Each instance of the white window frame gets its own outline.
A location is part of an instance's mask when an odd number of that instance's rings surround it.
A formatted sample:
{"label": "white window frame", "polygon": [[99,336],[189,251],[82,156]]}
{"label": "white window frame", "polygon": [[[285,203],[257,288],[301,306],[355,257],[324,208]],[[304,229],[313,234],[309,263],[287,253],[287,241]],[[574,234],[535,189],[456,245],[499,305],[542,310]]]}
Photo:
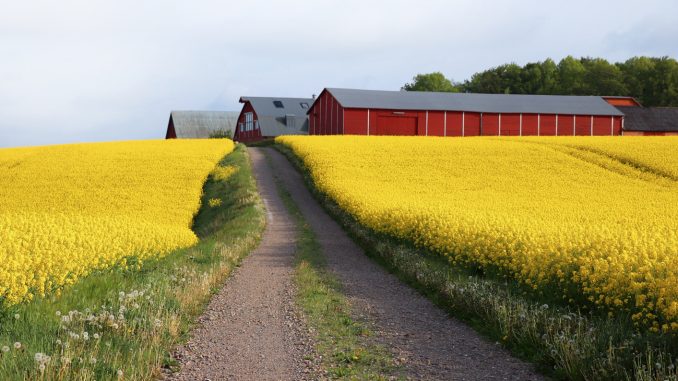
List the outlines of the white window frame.
{"label": "white window frame", "polygon": [[253,113],[251,112],[246,112],[245,115],[245,130],[248,131],[252,131],[254,128],[253,117]]}

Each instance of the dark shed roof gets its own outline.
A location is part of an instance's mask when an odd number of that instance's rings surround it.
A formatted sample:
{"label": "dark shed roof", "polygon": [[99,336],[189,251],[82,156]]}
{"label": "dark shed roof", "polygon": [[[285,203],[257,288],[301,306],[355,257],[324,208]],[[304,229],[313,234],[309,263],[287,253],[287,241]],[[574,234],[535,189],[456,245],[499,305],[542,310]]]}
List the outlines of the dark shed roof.
{"label": "dark shed roof", "polygon": [[235,111],[171,111],[170,120],[172,122],[177,138],[208,138],[213,132],[222,131],[229,131],[234,132],[239,112]]}
{"label": "dark shed roof", "polygon": [[292,98],[270,97],[252,97],[244,96],[240,98],[240,103],[250,102],[257,115],[262,136],[274,136],[294,134],[308,134],[309,129],[307,112],[314,99],[310,98]]}
{"label": "dark shed roof", "polygon": [[633,131],[654,131],[658,132],[665,131],[678,132],[678,107],[658,107],[654,108],[636,107],[628,107],[618,106],[617,108],[625,114],[624,125],[624,130]]}
{"label": "dark shed roof", "polygon": [[607,115],[622,116],[621,112],[609,104],[600,96],[525,95],[509,94],[487,94],[465,93],[390,91],[326,88],[344,108],[362,108],[408,110],[459,111],[497,113],[530,113],[576,115]]}

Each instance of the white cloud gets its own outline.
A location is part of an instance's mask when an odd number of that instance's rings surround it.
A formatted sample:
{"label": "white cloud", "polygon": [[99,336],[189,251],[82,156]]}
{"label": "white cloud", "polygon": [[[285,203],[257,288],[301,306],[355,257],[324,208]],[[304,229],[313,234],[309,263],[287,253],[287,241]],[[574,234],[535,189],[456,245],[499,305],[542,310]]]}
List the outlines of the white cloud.
{"label": "white cloud", "polygon": [[258,0],[245,2],[207,0],[185,1],[137,1],[33,0],[19,1],[0,0],[0,146],[58,143],[76,141],[163,137],[170,109],[239,109],[239,95],[309,96],[327,86],[397,89],[417,73],[439,70],[458,81],[468,78],[472,73],[507,62],[523,63],[551,57],[557,60],[568,54],[599,56],[620,61],[637,54],[678,55],[673,39],[678,33],[672,15],[678,14],[678,5],[671,1],[646,1],[641,8],[631,1],[572,1],[565,3],[537,1],[425,1],[291,0],[283,2]]}

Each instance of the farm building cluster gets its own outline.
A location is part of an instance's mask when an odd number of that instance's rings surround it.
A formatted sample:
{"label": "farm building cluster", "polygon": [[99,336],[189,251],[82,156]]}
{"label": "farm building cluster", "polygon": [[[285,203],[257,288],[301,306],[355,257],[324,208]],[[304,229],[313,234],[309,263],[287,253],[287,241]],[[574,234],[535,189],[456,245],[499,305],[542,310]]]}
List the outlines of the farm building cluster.
{"label": "farm building cluster", "polygon": [[282,135],[394,135],[455,137],[478,136],[607,136],[630,135],[678,135],[678,108],[664,107],[644,107],[632,97],[491,94],[390,91],[326,88],[318,96],[309,98],[257,97],[242,96],[239,100],[243,105],[240,112],[192,111],[172,111],[165,138],[192,138],[209,137],[218,131],[230,133],[235,141],[253,142]]}

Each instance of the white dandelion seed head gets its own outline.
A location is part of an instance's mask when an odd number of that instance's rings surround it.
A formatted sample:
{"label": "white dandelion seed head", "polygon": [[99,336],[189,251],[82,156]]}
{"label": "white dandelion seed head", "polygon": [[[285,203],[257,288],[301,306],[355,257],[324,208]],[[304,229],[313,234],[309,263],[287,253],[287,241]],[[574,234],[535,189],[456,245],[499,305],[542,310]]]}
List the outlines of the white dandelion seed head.
{"label": "white dandelion seed head", "polygon": [[18,313],[14,315],[14,317],[16,320],[20,319],[20,313],[19,315]]}
{"label": "white dandelion seed head", "polygon": [[20,342],[15,342],[13,345],[15,349],[20,349],[22,345]]}
{"label": "white dandelion seed head", "polygon": [[6,353],[7,351],[8,353],[10,349],[9,346],[5,345],[6,346],[2,346],[2,351]]}

